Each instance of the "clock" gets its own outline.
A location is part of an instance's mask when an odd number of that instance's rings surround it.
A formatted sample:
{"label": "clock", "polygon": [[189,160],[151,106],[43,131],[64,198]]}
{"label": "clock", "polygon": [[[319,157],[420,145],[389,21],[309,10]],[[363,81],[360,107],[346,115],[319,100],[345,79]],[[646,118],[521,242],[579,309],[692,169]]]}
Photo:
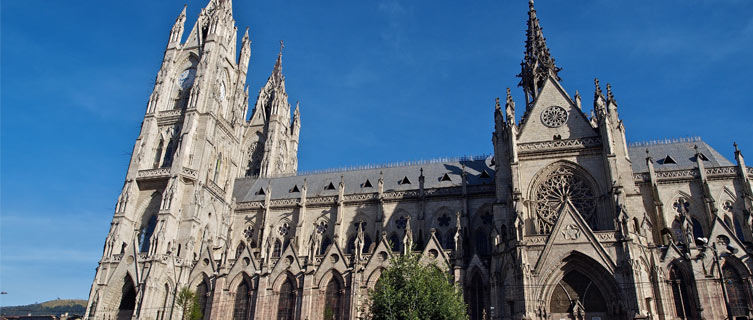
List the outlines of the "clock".
{"label": "clock", "polygon": [[190,68],[192,69],[187,69],[182,72],[179,77],[179,81],[178,82],[181,89],[186,89],[192,86],[194,81],[196,70],[197,69]]}

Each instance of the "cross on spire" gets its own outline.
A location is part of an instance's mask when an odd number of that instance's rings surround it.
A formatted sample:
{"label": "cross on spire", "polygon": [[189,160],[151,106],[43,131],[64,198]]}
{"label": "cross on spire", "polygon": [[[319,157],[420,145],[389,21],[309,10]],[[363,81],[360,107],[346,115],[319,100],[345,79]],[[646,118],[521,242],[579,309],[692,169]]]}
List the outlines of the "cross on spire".
{"label": "cross on spire", "polygon": [[546,43],[539,20],[536,14],[533,0],[529,0],[529,10],[528,14],[529,18],[527,23],[526,42],[526,49],[524,58],[521,64],[522,69],[520,74],[517,76],[521,78],[519,86],[523,87],[528,102],[532,102],[536,97],[546,78],[550,76],[559,81],[558,72],[562,69],[555,65],[554,58],[552,58]]}

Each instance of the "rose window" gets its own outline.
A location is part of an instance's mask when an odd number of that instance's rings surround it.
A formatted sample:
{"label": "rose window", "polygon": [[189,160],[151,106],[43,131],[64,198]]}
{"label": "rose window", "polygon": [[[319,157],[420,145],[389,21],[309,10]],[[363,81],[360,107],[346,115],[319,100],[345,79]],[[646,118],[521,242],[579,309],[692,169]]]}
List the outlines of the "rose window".
{"label": "rose window", "polygon": [[559,106],[550,106],[541,113],[541,120],[544,125],[554,128],[563,125],[566,121],[568,117],[567,111],[563,108]]}
{"label": "rose window", "polygon": [[594,193],[589,183],[582,177],[576,174],[574,169],[566,167],[560,167],[553,172],[542,182],[536,187],[534,203],[538,218],[538,231],[543,234],[550,233],[556,221],[563,206],[569,201],[587,222],[593,227],[594,212],[596,207]]}

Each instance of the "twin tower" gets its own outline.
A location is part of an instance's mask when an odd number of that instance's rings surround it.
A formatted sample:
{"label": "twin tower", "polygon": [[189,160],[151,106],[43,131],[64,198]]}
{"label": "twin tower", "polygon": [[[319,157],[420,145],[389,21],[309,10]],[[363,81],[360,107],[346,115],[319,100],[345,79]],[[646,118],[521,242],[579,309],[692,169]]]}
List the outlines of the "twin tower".
{"label": "twin tower", "polygon": [[609,84],[604,91],[596,80],[590,116],[577,90],[571,98],[561,83],[560,72],[548,48],[532,0],[529,4],[525,50],[518,84],[526,94],[518,112],[510,93],[494,106],[493,156],[297,175],[297,153],[301,122],[298,106],[291,112],[282,71],[282,47],[270,77],[259,93],[250,116],[247,77],[250,49],[248,30],[242,39],[239,58],[231,0],[209,0],[184,42],[185,8],[173,27],[133,153],[89,297],[86,319],[181,319],[177,293],[186,287],[198,294],[203,319],[359,319],[368,313],[368,296],[393,256],[411,252],[447,271],[463,293],[470,319],[753,319],[753,179],[753,168],[746,166],[741,152],[735,148],[735,165],[699,139],[627,144],[627,126],[618,114],[618,104]]}

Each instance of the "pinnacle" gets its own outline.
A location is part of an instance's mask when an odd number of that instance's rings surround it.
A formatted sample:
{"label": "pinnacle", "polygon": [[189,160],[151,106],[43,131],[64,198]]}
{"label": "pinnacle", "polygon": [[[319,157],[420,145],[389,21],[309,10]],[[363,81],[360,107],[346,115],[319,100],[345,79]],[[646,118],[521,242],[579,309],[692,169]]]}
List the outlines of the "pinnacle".
{"label": "pinnacle", "polygon": [[547,76],[551,76],[557,80],[560,80],[558,73],[561,69],[555,65],[555,63],[546,44],[546,40],[543,34],[539,19],[537,17],[533,1],[529,1],[529,9],[526,36],[525,53],[524,58],[521,64],[522,70],[518,77],[522,78],[519,85],[532,95],[536,95],[544,80]]}
{"label": "pinnacle", "polygon": [[595,99],[601,98],[602,99],[604,98],[600,85],[598,78],[596,78],[594,79],[595,89]]}

